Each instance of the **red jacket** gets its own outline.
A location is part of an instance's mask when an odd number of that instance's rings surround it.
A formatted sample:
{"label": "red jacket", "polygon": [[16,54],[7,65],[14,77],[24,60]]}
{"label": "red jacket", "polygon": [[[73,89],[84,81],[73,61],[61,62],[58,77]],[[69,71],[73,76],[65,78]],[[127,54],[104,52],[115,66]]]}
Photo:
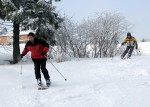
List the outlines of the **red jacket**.
{"label": "red jacket", "polygon": [[23,51],[22,54],[25,55],[30,51],[31,53],[31,58],[34,59],[41,59],[46,58],[45,54],[44,56],[43,53],[47,53],[49,51],[49,47],[48,43],[47,43],[43,40],[42,40],[35,38],[34,37],[34,42],[29,41],[27,42]]}

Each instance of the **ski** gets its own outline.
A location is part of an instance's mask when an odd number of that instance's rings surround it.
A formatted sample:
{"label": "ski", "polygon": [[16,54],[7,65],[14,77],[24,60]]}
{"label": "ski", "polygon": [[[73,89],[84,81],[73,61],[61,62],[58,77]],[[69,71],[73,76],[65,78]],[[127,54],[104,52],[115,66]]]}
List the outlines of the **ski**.
{"label": "ski", "polygon": [[38,90],[45,90],[49,88],[48,86],[42,86],[38,87]]}
{"label": "ski", "polygon": [[47,85],[44,85],[42,84],[38,86],[38,90],[45,90],[49,88],[51,84],[51,82],[49,81],[45,84]]}

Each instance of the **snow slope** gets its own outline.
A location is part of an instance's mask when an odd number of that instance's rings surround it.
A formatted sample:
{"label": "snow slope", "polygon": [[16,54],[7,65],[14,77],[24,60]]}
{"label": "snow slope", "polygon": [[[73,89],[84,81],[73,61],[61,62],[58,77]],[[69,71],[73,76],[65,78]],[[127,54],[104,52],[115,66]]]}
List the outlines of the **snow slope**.
{"label": "snow slope", "polygon": [[[47,63],[47,67],[49,71],[51,78],[52,84],[50,88],[46,90],[37,90],[36,81],[34,75],[34,69],[32,61],[29,58],[28,60],[24,58],[22,64],[22,75],[20,74],[21,70],[21,63],[15,65],[11,65],[7,64],[7,61],[4,62],[1,60],[0,75],[0,107],[150,107],[150,73],[150,43],[140,43],[140,47],[142,51],[142,56],[133,56],[132,59],[122,60],[118,56],[113,58],[112,60],[109,58],[96,59],[92,58],[86,59],[74,59],[70,61],[61,63],[57,63],[52,60],[52,62],[68,80],[64,82],[64,80],[48,61]],[[1,52],[8,54],[2,54],[0,53],[2,57],[0,57],[2,59],[9,59],[10,55],[8,51],[4,51],[0,48]],[[44,83],[45,83],[44,79],[42,78]]]}

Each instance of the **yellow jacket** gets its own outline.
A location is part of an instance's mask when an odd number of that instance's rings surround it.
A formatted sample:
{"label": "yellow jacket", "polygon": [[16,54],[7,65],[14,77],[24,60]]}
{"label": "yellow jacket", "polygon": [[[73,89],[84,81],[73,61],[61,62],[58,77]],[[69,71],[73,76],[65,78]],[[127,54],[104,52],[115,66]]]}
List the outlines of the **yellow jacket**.
{"label": "yellow jacket", "polygon": [[126,37],[123,42],[128,44],[126,45],[129,46],[136,46],[137,48],[137,41],[134,37],[128,38]]}

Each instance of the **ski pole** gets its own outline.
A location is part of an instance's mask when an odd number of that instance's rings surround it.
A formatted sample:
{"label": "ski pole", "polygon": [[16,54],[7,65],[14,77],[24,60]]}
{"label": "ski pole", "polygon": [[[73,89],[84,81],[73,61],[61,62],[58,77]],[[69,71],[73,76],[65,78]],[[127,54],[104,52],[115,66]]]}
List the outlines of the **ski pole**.
{"label": "ski pole", "polygon": [[23,88],[23,84],[22,71],[22,62],[23,62],[21,57],[21,67],[20,76],[21,88]]}
{"label": "ski pole", "polygon": [[22,57],[21,60],[21,69],[20,73],[22,76]]}
{"label": "ski pole", "polygon": [[66,79],[59,70],[55,67],[53,63],[49,60],[49,61],[51,64],[56,70],[56,72],[57,70],[59,74],[63,77],[65,81],[67,81],[67,77]]}

